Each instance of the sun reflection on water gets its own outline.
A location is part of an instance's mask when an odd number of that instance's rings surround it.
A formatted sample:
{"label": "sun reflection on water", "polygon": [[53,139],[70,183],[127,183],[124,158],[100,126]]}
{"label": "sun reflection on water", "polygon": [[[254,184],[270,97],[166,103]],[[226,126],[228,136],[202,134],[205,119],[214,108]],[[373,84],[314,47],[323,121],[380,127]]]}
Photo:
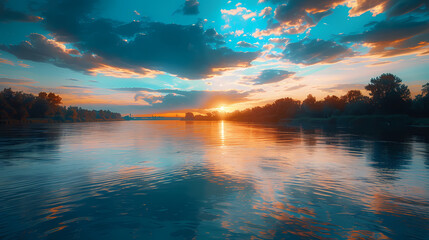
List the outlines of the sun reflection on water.
{"label": "sun reflection on water", "polygon": [[122,237],[165,238],[180,236],[187,239],[198,238],[205,239],[214,237],[235,239],[288,238],[386,238],[421,239],[429,233],[427,228],[429,203],[427,183],[429,176],[427,165],[427,144],[414,137],[405,142],[383,141],[355,134],[328,132],[322,130],[290,129],[225,121],[214,122],[192,121],[137,121],[132,122],[65,124],[61,126],[50,126],[42,131],[25,133],[35,141],[29,144],[30,139],[22,139],[13,145],[13,153],[0,146],[0,159],[8,159],[11,164],[0,167],[0,197],[5,207],[0,220],[0,235],[12,239],[23,236],[27,239],[36,239],[41,236],[63,239],[74,238],[69,236],[88,236],[103,235],[105,239],[113,239],[119,232]]}

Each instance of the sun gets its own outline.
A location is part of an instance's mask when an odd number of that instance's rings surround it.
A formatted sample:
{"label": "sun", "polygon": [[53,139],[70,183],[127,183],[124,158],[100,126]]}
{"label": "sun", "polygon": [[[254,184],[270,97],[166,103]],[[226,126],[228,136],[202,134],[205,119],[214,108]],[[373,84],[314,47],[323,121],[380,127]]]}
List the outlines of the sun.
{"label": "sun", "polygon": [[219,109],[221,111],[225,111],[225,107],[224,106],[220,106]]}

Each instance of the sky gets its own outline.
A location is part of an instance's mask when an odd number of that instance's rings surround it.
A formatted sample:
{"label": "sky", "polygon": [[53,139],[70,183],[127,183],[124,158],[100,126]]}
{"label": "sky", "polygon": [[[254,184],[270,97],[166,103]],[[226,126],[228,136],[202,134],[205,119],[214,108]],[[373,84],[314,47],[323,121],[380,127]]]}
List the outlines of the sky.
{"label": "sky", "polygon": [[161,1],[115,0],[0,0],[0,89],[7,88],[33,93],[44,91],[60,94],[65,106],[79,106],[90,109],[106,109],[125,114],[171,116],[189,111],[199,113],[218,110],[233,111],[266,104],[280,98],[289,97],[302,100],[310,93],[319,98],[329,95],[341,95],[352,89],[364,90],[364,86],[373,78],[384,73],[393,73],[402,79],[414,95],[418,94],[423,84],[429,82],[429,0],[302,0],[165,0]]}

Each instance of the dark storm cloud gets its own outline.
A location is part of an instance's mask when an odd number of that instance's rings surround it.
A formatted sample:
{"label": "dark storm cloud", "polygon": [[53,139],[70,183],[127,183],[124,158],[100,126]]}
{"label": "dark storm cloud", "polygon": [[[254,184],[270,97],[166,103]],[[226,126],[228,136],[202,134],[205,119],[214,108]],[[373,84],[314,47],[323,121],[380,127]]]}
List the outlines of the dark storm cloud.
{"label": "dark storm cloud", "polygon": [[145,88],[117,88],[112,90],[127,92],[132,92],[136,93],[134,99],[137,101],[144,101],[151,105],[129,106],[123,106],[126,108],[128,107],[140,113],[151,113],[155,110],[162,112],[165,112],[179,110],[192,110],[190,109],[199,110],[212,108],[216,108],[222,105],[227,104],[231,104],[248,101],[251,94],[254,93],[263,91],[263,90],[239,91],[234,90],[224,91],[187,91],[171,89],[163,89],[157,90]]}
{"label": "dark storm cloud", "polygon": [[25,13],[9,9],[5,6],[7,1],[8,0],[0,0],[0,22],[9,22],[13,21],[28,22],[37,22],[41,20],[43,19],[41,17],[28,15]]}
{"label": "dark storm cloud", "polygon": [[370,48],[369,55],[378,55],[383,57],[387,57],[418,52],[422,52],[426,50],[429,42],[429,21],[416,21],[415,18],[410,17],[405,19],[388,20],[369,24],[370,29],[362,33],[341,36],[341,42],[366,43]]}
{"label": "dark storm cloud", "polygon": [[249,48],[257,48],[256,46],[247,42],[243,41],[239,41],[237,44],[238,47]]}
{"label": "dark storm cloud", "polygon": [[345,46],[336,43],[332,41],[327,41],[319,39],[304,39],[300,41],[288,44],[283,52],[283,58],[287,59],[293,63],[298,64],[311,65],[319,63],[334,63],[342,60],[347,57],[353,56],[355,53],[350,49]]}
{"label": "dark storm cloud", "polygon": [[182,7],[178,9],[175,13],[182,13],[185,15],[195,15],[199,14],[199,2],[196,0],[185,0],[185,2]]}
{"label": "dark storm cloud", "polygon": [[254,77],[245,77],[244,80],[246,80],[254,85],[260,85],[278,82],[282,81],[295,75],[295,72],[291,72],[283,70],[269,69],[265,70],[263,70],[258,76]]}
{"label": "dark storm cloud", "polygon": [[[65,0],[61,1],[50,1],[43,13],[45,18],[44,25],[58,41],[70,43],[81,52],[84,56],[68,56],[62,55],[57,59],[58,51],[46,51],[46,49],[40,49],[35,46],[27,46],[25,42],[18,45],[3,46],[2,48],[20,58],[43,62],[49,62],[58,66],[84,72],[101,64],[108,65],[115,68],[128,69],[135,72],[145,71],[141,68],[167,72],[188,79],[201,79],[217,75],[229,68],[249,66],[251,62],[258,56],[260,52],[236,52],[226,47],[213,47],[213,42],[217,46],[223,44],[223,37],[215,32],[214,29],[205,31],[200,24],[189,25],[167,24],[156,22],[143,21],[139,22],[123,23],[107,19],[94,19],[91,15],[97,1],[80,0],[78,1]],[[81,58],[94,55],[98,57],[101,62],[95,66],[92,60],[80,62]]]}

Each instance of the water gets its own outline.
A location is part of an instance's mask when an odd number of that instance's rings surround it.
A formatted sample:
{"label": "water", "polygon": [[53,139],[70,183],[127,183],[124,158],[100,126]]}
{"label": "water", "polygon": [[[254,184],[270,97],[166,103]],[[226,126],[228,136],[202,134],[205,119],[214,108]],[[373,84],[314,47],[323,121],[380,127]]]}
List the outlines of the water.
{"label": "water", "polygon": [[284,128],[228,122],[140,121],[125,122],[83,123],[48,125],[4,126],[0,128],[0,239],[261,239],[428,239],[429,233],[429,136],[419,130],[414,133],[407,130],[395,133],[354,132],[314,129]]}

